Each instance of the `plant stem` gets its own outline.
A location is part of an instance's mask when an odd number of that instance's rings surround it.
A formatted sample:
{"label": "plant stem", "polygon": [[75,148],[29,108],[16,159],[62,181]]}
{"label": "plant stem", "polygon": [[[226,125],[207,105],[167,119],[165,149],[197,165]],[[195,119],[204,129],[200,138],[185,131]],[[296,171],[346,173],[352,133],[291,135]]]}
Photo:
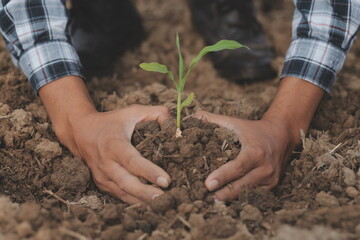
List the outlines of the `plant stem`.
{"label": "plant stem", "polygon": [[178,92],[177,107],[177,125],[178,129],[180,129],[181,121],[181,109],[182,111],[181,106],[182,94],[179,90]]}

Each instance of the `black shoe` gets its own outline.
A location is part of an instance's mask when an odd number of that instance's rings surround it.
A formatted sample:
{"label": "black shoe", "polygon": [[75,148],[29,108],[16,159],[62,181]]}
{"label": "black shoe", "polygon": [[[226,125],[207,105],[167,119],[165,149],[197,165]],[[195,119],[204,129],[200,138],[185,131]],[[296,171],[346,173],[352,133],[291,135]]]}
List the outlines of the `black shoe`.
{"label": "black shoe", "polygon": [[116,58],[129,49],[138,46],[145,37],[145,33],[140,16],[133,5],[130,0],[74,0],[70,9],[71,23],[71,28],[72,42],[78,53],[83,64],[86,77],[101,76],[110,73]]}
{"label": "black shoe", "polygon": [[274,57],[273,51],[266,40],[260,24],[256,18],[254,3],[250,0],[188,0],[189,5],[192,13],[192,20],[195,27],[203,37],[207,45],[213,44],[222,39],[235,40],[245,45],[249,46],[251,50],[242,49],[240,50],[224,51],[213,53],[210,56],[215,66],[223,77],[240,82],[259,80],[270,78],[276,75],[271,66],[271,62]]}

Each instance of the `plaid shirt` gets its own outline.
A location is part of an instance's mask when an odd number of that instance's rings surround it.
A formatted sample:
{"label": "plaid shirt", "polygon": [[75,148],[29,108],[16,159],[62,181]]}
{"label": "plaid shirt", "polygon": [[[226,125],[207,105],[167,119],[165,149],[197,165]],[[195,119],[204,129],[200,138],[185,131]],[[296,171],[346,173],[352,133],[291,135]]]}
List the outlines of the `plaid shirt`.
{"label": "plaid shirt", "polygon": [[80,61],[75,49],[71,44],[69,31],[67,10],[65,4],[67,0],[0,0],[0,30],[5,40],[8,49],[12,56],[13,61],[24,73],[28,78],[32,87],[36,93],[44,85],[50,82],[65,76],[74,75],[82,77]]}
{"label": "plaid shirt", "polygon": [[337,72],[341,69],[345,60],[345,56],[354,41],[359,30],[360,22],[360,0],[300,0],[296,1],[294,0],[295,8],[293,23],[292,41],[286,55],[283,71],[281,77],[292,76],[300,78],[315,84],[328,92],[335,81]]}
{"label": "plaid shirt", "polygon": [[[81,70],[81,65],[75,49],[71,44],[68,23],[68,17],[65,5],[66,0],[0,0],[0,30],[5,40],[14,62],[27,76],[35,92],[45,84],[62,77],[70,75],[76,75],[82,77]],[[341,68],[344,62],[346,53],[352,44],[359,29],[360,21],[360,0],[294,0],[295,6],[293,25],[293,39],[286,56],[282,76],[294,76],[312,82],[328,92],[335,80],[336,74]]]}

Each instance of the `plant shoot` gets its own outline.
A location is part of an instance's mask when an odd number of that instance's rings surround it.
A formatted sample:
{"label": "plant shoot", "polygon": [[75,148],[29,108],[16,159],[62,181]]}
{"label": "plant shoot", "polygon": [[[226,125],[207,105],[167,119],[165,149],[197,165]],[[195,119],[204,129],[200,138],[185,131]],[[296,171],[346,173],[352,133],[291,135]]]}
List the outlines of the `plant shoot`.
{"label": "plant shoot", "polygon": [[178,33],[176,36],[176,44],[178,52],[179,60],[179,67],[178,80],[176,80],[172,71],[169,71],[168,66],[154,62],[150,63],[142,63],[138,66],[144,70],[152,72],[156,72],[160,73],[167,74],[169,78],[174,84],[177,91],[177,113],[176,117],[177,131],[176,135],[181,137],[181,129],[180,131],[181,123],[181,113],[183,108],[189,106],[192,102],[195,96],[195,95],[192,91],[183,102],[182,97],[185,85],[190,73],[193,68],[201,58],[210,52],[215,52],[223,50],[229,50],[236,49],[244,47],[250,49],[246,46],[241,44],[236,41],[232,40],[221,40],[213,45],[204,47],[195,58],[193,58],[188,67],[186,71],[185,70],[184,60],[182,55],[180,41]]}

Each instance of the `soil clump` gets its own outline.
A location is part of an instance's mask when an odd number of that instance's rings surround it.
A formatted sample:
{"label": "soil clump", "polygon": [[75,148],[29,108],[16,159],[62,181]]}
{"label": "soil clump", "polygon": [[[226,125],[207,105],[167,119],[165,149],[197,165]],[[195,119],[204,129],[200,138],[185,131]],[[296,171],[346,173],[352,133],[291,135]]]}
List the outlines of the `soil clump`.
{"label": "soil clump", "polygon": [[[148,240],[173,239],[229,239],[360,239],[360,64],[359,41],[349,52],[345,64],[331,93],[325,96],[319,107],[308,132],[302,139],[302,147],[293,153],[280,185],[271,191],[260,189],[246,189],[240,193],[238,199],[229,203],[214,203],[212,196],[204,187],[204,181],[209,173],[236,157],[241,145],[231,133],[215,125],[202,122],[191,117],[196,107],[215,113],[252,120],[259,120],[268,107],[276,91],[278,79],[240,86],[218,76],[210,61],[205,59],[191,74],[187,88],[196,93],[196,101],[183,111],[183,138],[174,139],[174,122],[170,121],[161,126],[154,122],[140,123],[137,127],[132,140],[135,147],[147,158],[167,170],[173,179],[171,187],[162,195],[143,206],[131,206],[98,190],[91,178],[89,170],[82,160],[74,158],[70,152],[58,142],[44,108],[39,99],[33,92],[25,77],[13,65],[3,41],[0,46],[0,239],[16,240],[21,239],[66,239],[144,239]],[[184,59],[187,64],[204,44],[191,25],[190,14],[184,1],[168,0],[144,1],[134,0],[143,18],[148,37],[138,49],[126,53],[116,64],[113,76],[92,79],[88,84],[98,111],[109,111],[134,104],[155,105],[166,105],[174,115],[176,104],[176,91],[172,89],[172,83],[163,76],[144,72],[135,67],[148,58],[172,66],[177,66],[177,51],[174,47],[176,31],[183,36]],[[272,66],[280,72],[284,54],[291,40],[291,18],[294,9],[290,1],[278,0],[270,2],[255,0],[259,11],[258,16],[277,54]]]}

